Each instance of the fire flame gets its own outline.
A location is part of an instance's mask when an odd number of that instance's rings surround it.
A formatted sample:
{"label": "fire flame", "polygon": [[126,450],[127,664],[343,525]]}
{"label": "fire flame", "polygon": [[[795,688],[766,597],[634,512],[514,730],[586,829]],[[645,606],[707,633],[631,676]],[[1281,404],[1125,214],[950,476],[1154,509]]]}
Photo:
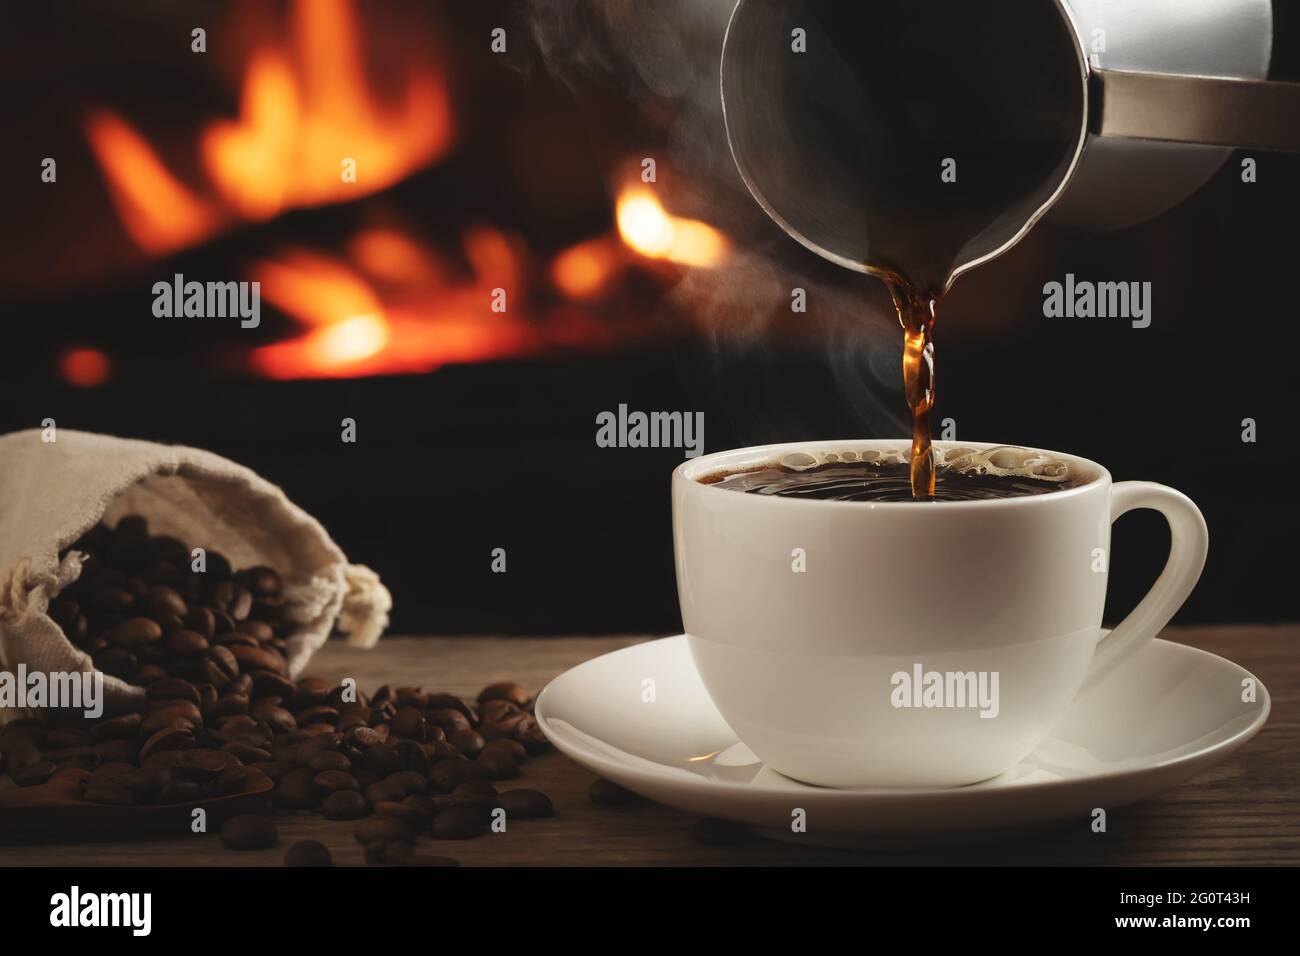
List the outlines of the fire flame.
{"label": "fire flame", "polygon": [[371,89],[356,39],[358,32],[350,0],[294,0],[290,41],[261,49],[250,58],[244,77],[238,118],[211,122],[199,135],[199,151],[210,187],[201,193],[181,183],[132,124],[109,110],[94,110],[87,118],[85,130],[125,229],[141,249],[152,254],[168,253],[201,240],[237,220],[264,220],[288,209],[352,199],[386,188],[446,152],[453,138],[450,101],[440,74],[425,66],[410,67],[402,96],[387,102]]}
{"label": "fire flame", "polygon": [[[545,344],[536,329],[508,309],[511,298],[525,295],[524,265],[512,240],[495,230],[481,226],[466,233],[462,245],[472,276],[456,285],[446,281],[447,268],[440,267],[418,242],[398,230],[380,227],[363,232],[350,243],[354,263],[304,250],[291,250],[254,268],[252,277],[261,283],[262,297],[307,327],[302,335],[254,349],[251,360],[255,372],[276,379],[341,377],[428,372],[448,363],[482,361],[530,354]],[[497,289],[505,290],[507,310],[499,313],[491,309]],[[405,250],[396,267],[377,253],[394,249]]]}
{"label": "fire flame", "polygon": [[696,267],[711,267],[719,265],[727,253],[727,242],[720,232],[703,222],[674,216],[668,213],[651,190],[636,185],[623,190],[616,203],[616,219],[619,232],[625,242],[635,251],[644,256]]}

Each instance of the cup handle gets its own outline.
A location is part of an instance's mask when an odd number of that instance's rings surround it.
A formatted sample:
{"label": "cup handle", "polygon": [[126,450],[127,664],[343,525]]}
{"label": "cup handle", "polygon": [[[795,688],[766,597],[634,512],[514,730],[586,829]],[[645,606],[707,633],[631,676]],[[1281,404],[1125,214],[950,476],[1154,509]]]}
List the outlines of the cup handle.
{"label": "cup handle", "polygon": [[1151,482],[1129,481],[1114,484],[1111,490],[1111,523],[1130,510],[1155,509],[1165,517],[1171,532],[1170,553],[1164,568],[1151,589],[1127,617],[1099,642],[1080,692],[1085,692],[1114,672],[1115,668],[1142,648],[1161,631],[1188,597],[1200,577],[1208,551],[1208,529],[1199,509],[1187,496],[1172,488]]}

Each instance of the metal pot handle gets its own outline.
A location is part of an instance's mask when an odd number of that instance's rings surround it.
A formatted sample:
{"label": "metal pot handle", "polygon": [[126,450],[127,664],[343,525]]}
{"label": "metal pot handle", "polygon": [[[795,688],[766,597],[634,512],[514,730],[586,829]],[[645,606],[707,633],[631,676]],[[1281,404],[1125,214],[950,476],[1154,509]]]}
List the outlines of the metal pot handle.
{"label": "metal pot handle", "polygon": [[1090,73],[1090,131],[1102,137],[1188,143],[1300,153],[1300,83],[1094,69]]}

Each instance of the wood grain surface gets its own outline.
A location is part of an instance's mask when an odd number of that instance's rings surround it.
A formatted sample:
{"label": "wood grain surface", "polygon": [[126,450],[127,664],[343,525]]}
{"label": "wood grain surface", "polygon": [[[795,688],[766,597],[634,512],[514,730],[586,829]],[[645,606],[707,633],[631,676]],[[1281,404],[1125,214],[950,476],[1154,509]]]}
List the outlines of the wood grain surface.
{"label": "wood grain surface", "polygon": [[[1162,636],[1228,657],[1260,676],[1273,696],[1273,712],[1263,731],[1234,756],[1164,796],[1109,814],[1109,833],[1098,835],[1081,825],[1000,836],[996,840],[877,852],[821,849],[755,839],[723,847],[700,844],[691,833],[698,817],[646,802],[618,809],[592,805],[586,793],[595,776],[553,751],[528,763],[522,779],[502,785],[538,788],[551,795],[558,812],[553,819],[513,822],[508,832],[466,841],[419,840],[416,857],[452,856],[466,865],[824,865],[879,864],[1297,865],[1300,857],[1300,625],[1170,629]],[[478,638],[387,638],[369,652],[332,642],[313,659],[309,672],[332,680],[352,675],[364,690],[391,683],[473,695],[486,684],[512,678],[536,691],[570,666],[646,638],[628,637]],[[214,833],[155,841],[0,845],[0,866],[154,865],[175,866],[281,865],[284,849],[298,839],[315,838],[330,846],[337,864],[361,864],[361,852],[352,835],[353,825],[303,813],[278,815],[280,846],[263,851],[235,853],[223,850]]]}

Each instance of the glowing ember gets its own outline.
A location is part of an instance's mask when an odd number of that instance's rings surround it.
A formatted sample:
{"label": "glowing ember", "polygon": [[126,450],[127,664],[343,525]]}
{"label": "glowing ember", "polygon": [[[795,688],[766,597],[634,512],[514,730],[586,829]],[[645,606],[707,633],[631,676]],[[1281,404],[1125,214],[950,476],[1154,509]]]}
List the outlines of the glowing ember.
{"label": "glowing ember", "polygon": [[597,297],[605,290],[623,265],[615,242],[605,237],[597,237],[578,244],[564,251],[554,259],[551,268],[551,279],[556,288],[568,298],[581,301]]}
{"label": "glowing ember", "polygon": [[66,350],[59,358],[59,371],[65,381],[76,387],[94,387],[103,384],[109,377],[111,370],[111,363],[106,354],[97,349],[86,347],[76,347]]}
{"label": "glowing ember", "polygon": [[689,266],[708,267],[719,265],[727,252],[727,243],[723,236],[712,227],[700,221],[673,216],[664,210],[658,199],[649,188],[633,187],[623,192],[616,205],[616,219],[620,235],[633,250],[649,258],[662,259]]}
{"label": "glowing ember", "polygon": [[198,242],[238,219],[263,220],[288,209],[353,199],[386,188],[447,152],[453,137],[450,103],[441,75],[423,64],[410,67],[401,96],[386,102],[371,90],[356,39],[358,31],[350,0],[294,0],[291,41],[260,48],[250,59],[244,77],[238,118],[213,122],[200,134],[200,154],[215,197],[202,196],[176,179],[146,140],[126,120],[104,109],[93,112],[86,121],[86,132],[125,229],[141,249],[158,255]]}

